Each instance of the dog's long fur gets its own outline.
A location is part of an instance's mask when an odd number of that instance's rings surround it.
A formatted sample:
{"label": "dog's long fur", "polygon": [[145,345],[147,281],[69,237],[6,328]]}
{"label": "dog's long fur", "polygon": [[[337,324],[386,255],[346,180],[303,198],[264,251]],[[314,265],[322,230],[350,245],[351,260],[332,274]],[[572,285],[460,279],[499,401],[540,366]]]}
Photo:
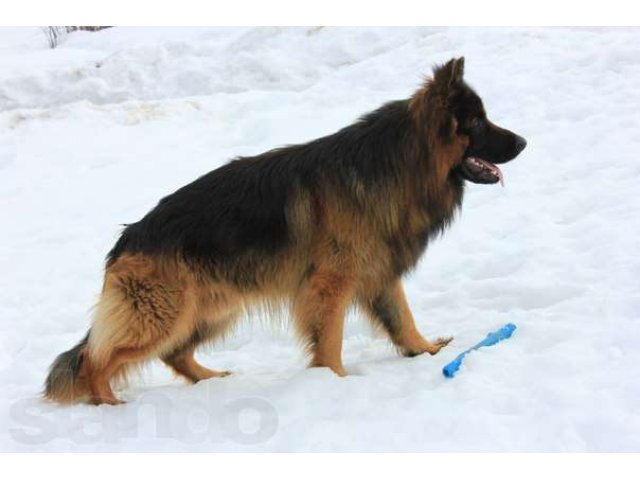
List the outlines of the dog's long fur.
{"label": "dog's long fur", "polygon": [[339,375],[345,374],[341,359],[341,350],[344,310],[356,303],[376,326],[384,330],[403,355],[436,354],[448,340],[428,341],[417,331],[402,288],[400,277],[415,266],[429,241],[449,224],[462,201],[464,179],[455,171],[469,146],[470,137],[459,129],[460,118],[451,110],[452,89],[462,82],[462,60],[453,60],[442,67],[408,100],[391,102],[336,133],[304,144],[276,149],[254,157],[240,158],[211,172],[165,198],[139,222],[127,226],[107,258],[104,285],[88,336],[69,352],[62,353],[54,363],[46,383],[45,397],[65,404],[86,398],[93,403],[117,403],[109,382],[137,363],[157,357],[192,382],[229,373],[210,370],[196,363],[192,355],[199,344],[215,339],[231,328],[246,309],[256,305],[287,305],[293,313],[295,328],[312,356],[311,366],[327,366]]}

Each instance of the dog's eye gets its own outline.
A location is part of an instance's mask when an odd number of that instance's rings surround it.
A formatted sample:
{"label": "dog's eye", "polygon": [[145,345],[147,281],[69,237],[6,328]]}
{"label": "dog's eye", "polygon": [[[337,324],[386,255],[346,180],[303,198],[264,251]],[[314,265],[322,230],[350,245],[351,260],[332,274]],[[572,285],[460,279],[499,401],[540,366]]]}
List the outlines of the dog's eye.
{"label": "dog's eye", "polygon": [[470,124],[470,128],[475,131],[480,131],[484,130],[485,124],[485,123],[480,117],[476,117],[471,120]]}

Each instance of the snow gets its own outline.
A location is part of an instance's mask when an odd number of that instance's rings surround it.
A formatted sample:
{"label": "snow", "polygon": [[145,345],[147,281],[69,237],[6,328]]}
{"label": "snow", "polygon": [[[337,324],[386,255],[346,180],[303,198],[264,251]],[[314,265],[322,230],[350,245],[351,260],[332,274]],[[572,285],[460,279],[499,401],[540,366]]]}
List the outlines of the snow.
{"label": "snow", "polygon": [[[37,28],[0,29],[0,210],[4,227],[0,242],[0,449],[11,451],[634,451],[640,450],[640,291],[639,224],[640,78],[639,29],[243,28],[115,28],[96,33],[75,32],[52,51]],[[188,387],[155,361],[120,396],[129,402],[120,407],[58,406],[44,403],[37,397],[53,357],[75,344],[88,328],[89,310],[100,290],[104,255],[116,240],[121,224],[137,220],[163,196],[239,154],[255,154],[279,145],[305,141],[334,131],[387,100],[409,97],[434,64],[460,55],[466,56],[466,78],[483,97],[490,119],[526,137],[529,145],[519,158],[503,168],[507,187],[468,185],[462,213],[447,233],[432,245],[405,285],[419,328],[428,338],[452,334],[455,340],[436,357],[398,358],[386,339],[374,333],[357,313],[348,317],[343,352],[348,378],[338,378],[326,369],[310,369],[289,329],[248,320],[230,338],[199,353],[203,365],[234,371],[234,375]],[[442,366],[508,321],[519,326],[512,339],[469,354],[454,380],[442,377]]]}

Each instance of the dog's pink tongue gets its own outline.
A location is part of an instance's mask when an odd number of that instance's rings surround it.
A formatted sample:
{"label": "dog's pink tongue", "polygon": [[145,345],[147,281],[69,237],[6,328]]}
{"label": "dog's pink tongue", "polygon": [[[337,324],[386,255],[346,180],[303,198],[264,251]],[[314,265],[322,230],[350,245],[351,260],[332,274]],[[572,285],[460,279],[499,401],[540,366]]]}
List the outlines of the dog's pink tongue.
{"label": "dog's pink tongue", "polygon": [[498,166],[479,158],[476,158],[479,162],[498,176],[501,186],[504,187],[504,184],[503,175],[501,171]]}

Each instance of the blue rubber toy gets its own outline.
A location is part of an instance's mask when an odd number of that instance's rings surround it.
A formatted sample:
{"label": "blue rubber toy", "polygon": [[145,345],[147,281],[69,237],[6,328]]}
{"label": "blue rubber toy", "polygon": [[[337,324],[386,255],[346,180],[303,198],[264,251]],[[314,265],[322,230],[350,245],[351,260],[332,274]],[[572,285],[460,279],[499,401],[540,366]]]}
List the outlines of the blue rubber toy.
{"label": "blue rubber toy", "polygon": [[510,338],[513,333],[516,329],[516,324],[508,323],[498,330],[494,332],[489,333],[486,338],[474,346],[460,354],[451,362],[443,367],[443,375],[448,378],[453,378],[460,367],[465,356],[472,351],[487,346],[491,346],[503,340]]}

